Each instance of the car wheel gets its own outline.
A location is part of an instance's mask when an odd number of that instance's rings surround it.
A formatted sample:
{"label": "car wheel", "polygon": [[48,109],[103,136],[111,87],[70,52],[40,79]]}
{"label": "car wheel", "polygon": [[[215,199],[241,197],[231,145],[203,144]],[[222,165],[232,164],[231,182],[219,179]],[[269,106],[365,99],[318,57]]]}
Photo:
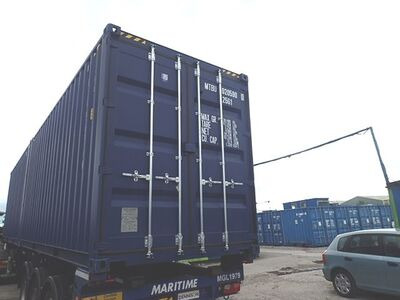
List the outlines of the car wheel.
{"label": "car wheel", "polygon": [[352,277],[348,272],[340,270],[340,271],[335,272],[334,276],[333,277],[333,285],[336,291],[340,296],[349,298],[353,296],[354,296],[356,290],[356,286],[354,281]]}

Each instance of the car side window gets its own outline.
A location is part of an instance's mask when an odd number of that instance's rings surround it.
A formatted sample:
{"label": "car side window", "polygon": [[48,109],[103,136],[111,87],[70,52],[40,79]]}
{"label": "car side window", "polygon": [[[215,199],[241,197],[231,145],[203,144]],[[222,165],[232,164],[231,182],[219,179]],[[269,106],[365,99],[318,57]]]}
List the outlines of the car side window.
{"label": "car side window", "polygon": [[349,237],[348,241],[346,242],[344,251],[354,253],[374,255],[383,255],[383,248],[380,239],[379,235],[375,234],[363,234],[361,235],[357,235]]}
{"label": "car side window", "polygon": [[400,236],[396,235],[384,235],[383,238],[383,243],[385,252],[385,256],[396,257],[400,257]]}
{"label": "car side window", "polygon": [[348,237],[343,237],[339,239],[337,246],[337,250],[342,252],[345,251],[345,246],[348,239]]}

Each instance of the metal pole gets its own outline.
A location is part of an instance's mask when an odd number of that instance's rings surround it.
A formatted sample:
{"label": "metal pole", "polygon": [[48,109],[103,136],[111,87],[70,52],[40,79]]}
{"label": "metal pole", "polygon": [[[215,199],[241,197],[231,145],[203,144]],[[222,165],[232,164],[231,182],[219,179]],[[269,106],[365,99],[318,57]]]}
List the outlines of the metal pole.
{"label": "metal pole", "polygon": [[197,111],[198,119],[198,144],[199,152],[198,156],[199,172],[199,190],[200,212],[200,233],[198,237],[198,240],[200,244],[200,249],[202,253],[206,253],[205,246],[205,239],[203,219],[203,185],[202,162],[202,127],[201,102],[201,98],[200,67],[200,62],[197,62],[197,67],[195,73],[197,77],[197,95],[198,107]]}
{"label": "metal pole", "polygon": [[371,134],[375,147],[378,157],[381,167],[386,183],[387,187],[389,187],[389,180],[386,169],[381,156],[379,147],[372,127],[368,128],[370,129]]}
{"label": "metal pole", "polygon": [[178,162],[178,232],[177,236],[178,248],[178,255],[184,254],[182,249],[183,245],[182,224],[182,151],[181,146],[182,142],[181,123],[181,58],[178,54],[176,63],[177,77],[177,81],[178,97],[177,101],[178,125],[178,158],[177,156]]}
{"label": "metal pole", "polygon": [[149,154],[149,192],[148,203],[149,207],[148,212],[148,225],[147,248],[147,257],[150,258],[152,257],[152,246],[153,242],[152,237],[152,194],[153,172],[153,147],[154,129],[153,125],[154,117],[154,78],[155,56],[155,48],[153,45],[149,54],[149,59],[151,63],[151,77],[150,94],[150,98],[149,102],[150,106],[150,133],[149,131],[150,139],[150,143],[149,141],[150,146],[148,156]]}
{"label": "metal pole", "polygon": [[222,185],[223,191],[224,213],[224,219],[225,231],[223,237],[224,242],[225,240],[225,250],[229,250],[228,224],[227,215],[227,206],[226,185],[225,162],[224,138],[224,124],[223,109],[222,86],[222,79],[221,70],[218,70],[218,76],[219,96],[220,118],[220,122],[221,142],[220,140],[221,146],[221,154],[222,162],[221,160],[222,174]]}

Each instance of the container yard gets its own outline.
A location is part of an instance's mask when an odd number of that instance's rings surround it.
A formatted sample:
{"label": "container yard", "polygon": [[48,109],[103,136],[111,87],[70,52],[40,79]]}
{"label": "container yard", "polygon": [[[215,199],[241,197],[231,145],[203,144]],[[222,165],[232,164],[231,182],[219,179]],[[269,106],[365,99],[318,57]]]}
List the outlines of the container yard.
{"label": "container yard", "polygon": [[392,1],[227,1],[196,0],[178,1],[56,1],[5,1],[0,12],[0,20],[5,46],[0,47],[2,108],[0,112],[0,238],[0,300],[337,300],[347,298],[358,300],[398,300],[400,296],[400,180],[400,152],[398,112],[395,108],[400,98],[400,40],[396,39],[400,26],[400,2]]}

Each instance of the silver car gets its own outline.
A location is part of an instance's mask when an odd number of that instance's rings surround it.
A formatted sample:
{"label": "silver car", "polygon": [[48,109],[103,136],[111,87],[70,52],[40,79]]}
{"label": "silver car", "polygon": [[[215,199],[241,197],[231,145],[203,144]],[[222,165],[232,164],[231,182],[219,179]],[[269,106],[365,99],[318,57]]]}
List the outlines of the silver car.
{"label": "silver car", "polygon": [[393,229],[375,229],[371,230],[367,230],[351,232],[339,235],[334,239],[326,251],[322,255],[324,265],[323,270],[324,277],[329,281],[332,281],[334,288],[339,295],[345,297],[350,297],[354,295],[357,289],[395,295],[400,295],[400,231]]}

